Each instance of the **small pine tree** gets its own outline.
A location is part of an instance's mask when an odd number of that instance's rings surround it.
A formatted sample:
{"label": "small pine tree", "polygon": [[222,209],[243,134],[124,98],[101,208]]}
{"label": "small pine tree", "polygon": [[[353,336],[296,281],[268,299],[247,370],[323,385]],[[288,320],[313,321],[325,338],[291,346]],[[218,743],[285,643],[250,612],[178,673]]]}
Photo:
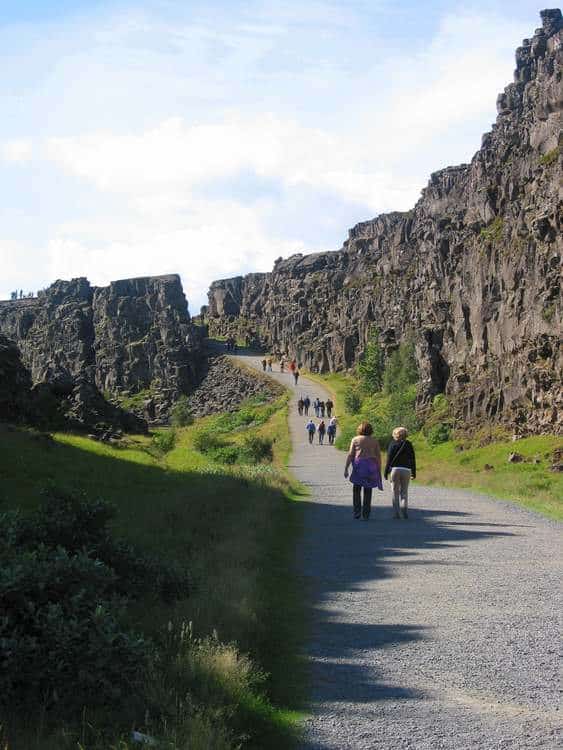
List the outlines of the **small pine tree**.
{"label": "small pine tree", "polygon": [[370,336],[362,359],[358,366],[358,370],[361,380],[363,389],[369,393],[373,393],[381,391],[383,385],[384,367],[383,352],[379,343],[379,331],[374,327],[370,332]]}

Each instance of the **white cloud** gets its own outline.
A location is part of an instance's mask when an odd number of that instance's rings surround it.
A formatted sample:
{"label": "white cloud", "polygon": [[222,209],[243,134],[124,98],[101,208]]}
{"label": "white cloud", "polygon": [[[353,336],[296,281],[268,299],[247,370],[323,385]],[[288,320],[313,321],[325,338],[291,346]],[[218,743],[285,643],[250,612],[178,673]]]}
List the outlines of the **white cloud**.
{"label": "white cloud", "polygon": [[[33,217],[35,227],[44,226],[45,240],[24,256],[28,278],[35,268],[48,268],[41,281],[86,274],[98,285],[119,277],[178,271],[197,307],[211,279],[251,270],[267,270],[276,256],[321,249],[320,244],[299,239],[311,230],[278,216],[275,233],[269,229],[271,216],[291,203],[291,194],[307,192],[358,206],[349,224],[380,212],[411,207],[432,170],[470,158],[494,115],[496,95],[510,80],[514,47],[530,29],[504,16],[466,12],[444,16],[432,39],[405,40],[393,54],[373,27],[364,28],[352,8],[341,2],[267,3],[211,18],[212,3],[205,14],[184,22],[139,9],[99,21],[90,19],[81,30],[60,31],[49,44],[49,55],[57,45],[56,57],[40,87],[28,83],[26,98],[35,108],[24,122],[43,120],[33,139],[6,139],[0,146],[0,159],[17,164],[31,161],[52,173],[50,186],[54,207],[47,223],[38,210]],[[284,203],[266,194],[250,201],[237,192],[237,180],[244,173],[284,190]],[[345,224],[334,233],[330,216],[319,213],[301,220],[331,228],[334,249],[347,233]],[[225,189],[213,192],[214,185],[232,183],[232,195],[225,199]],[[9,279],[22,278],[12,265]],[[30,51],[25,60],[42,59]]]}
{"label": "white cloud", "polygon": [[33,154],[33,145],[31,141],[26,139],[13,139],[0,144],[0,156],[4,161],[14,163],[23,163],[31,161]]}

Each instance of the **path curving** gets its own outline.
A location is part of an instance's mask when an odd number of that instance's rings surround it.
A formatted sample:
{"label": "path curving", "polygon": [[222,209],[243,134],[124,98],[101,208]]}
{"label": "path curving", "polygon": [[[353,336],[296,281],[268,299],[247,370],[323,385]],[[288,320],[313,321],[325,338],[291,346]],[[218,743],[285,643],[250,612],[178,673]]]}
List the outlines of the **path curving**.
{"label": "path curving", "polygon": [[[352,520],[350,483],[343,479],[344,454],[329,446],[307,445],[304,418],[297,415],[296,402],[300,394],[327,399],[327,391],[303,377],[295,389],[291,375],[275,373],[271,376],[294,390],[289,421],[294,446],[289,468],[310,490],[299,560],[310,594],[311,624],[307,653],[311,666],[311,713],[306,723],[302,750],[527,750],[534,748],[552,750],[561,745],[561,724],[558,699],[561,687],[558,657],[562,604],[561,525],[514,505],[464,491],[419,486],[413,482],[408,521],[392,519],[389,483],[381,494],[374,490],[374,507],[369,523]],[[261,370],[258,357],[243,357],[247,363]]]}

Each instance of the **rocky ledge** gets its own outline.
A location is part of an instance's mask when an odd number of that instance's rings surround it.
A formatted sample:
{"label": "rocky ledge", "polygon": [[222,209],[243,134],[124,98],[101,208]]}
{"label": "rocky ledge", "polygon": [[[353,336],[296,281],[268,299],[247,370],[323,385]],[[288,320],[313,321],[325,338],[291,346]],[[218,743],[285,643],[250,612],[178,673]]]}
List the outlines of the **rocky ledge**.
{"label": "rocky ledge", "polygon": [[191,322],[180,279],[177,275],[117,280],[106,287],[94,287],[84,278],[55,282],[37,298],[0,302],[0,332],[16,345],[34,386],[49,390],[57,397],[64,398],[68,417],[90,429],[101,421],[108,421],[123,429],[140,429],[144,422],[126,414],[122,409],[109,403],[145,391],[151,394],[153,409],[160,421],[165,420],[170,407],[181,395],[190,393],[199,381],[203,355],[200,332]]}

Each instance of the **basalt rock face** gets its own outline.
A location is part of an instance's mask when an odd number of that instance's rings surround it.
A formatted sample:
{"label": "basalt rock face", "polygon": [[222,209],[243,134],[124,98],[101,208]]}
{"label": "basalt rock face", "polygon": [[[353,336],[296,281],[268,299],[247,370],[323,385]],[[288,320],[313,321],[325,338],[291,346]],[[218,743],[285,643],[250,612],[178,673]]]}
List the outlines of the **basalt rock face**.
{"label": "basalt rock face", "polygon": [[442,391],[449,397],[459,418],[467,423],[502,419],[519,432],[562,431],[558,411],[562,407],[561,298],[561,201],[558,189],[562,174],[561,135],[563,40],[561,11],[541,11],[543,26],[517,50],[514,80],[497,99],[497,121],[470,163],[434,172],[413,211],[387,214],[354,226],[340,251],[293,257],[277,261],[272,272],[214,282],[210,289],[208,314],[211,333],[231,333],[238,328],[259,334],[265,346],[288,353],[312,368],[324,371],[349,369],[361,356],[372,324],[378,327],[384,348],[391,349],[407,337],[414,338],[420,374],[419,402],[423,404]]}
{"label": "basalt rock face", "polygon": [[4,336],[0,335],[0,421],[14,422],[27,415],[32,384],[30,374],[22,363],[19,350],[15,344]]}
{"label": "basalt rock face", "polygon": [[[160,421],[166,419],[169,408],[180,395],[191,391],[197,382],[201,355],[200,337],[191,322],[179,277],[173,275],[117,281],[104,288],[92,287],[85,278],[56,282],[38,298],[0,303],[0,331],[17,343],[34,384],[46,383],[52,391],[68,400],[72,414],[87,427],[93,420],[117,418],[115,408],[105,402],[102,393],[118,399],[145,390],[150,393],[154,417]],[[125,418],[119,409],[118,424],[125,429],[139,429],[143,420]]]}

